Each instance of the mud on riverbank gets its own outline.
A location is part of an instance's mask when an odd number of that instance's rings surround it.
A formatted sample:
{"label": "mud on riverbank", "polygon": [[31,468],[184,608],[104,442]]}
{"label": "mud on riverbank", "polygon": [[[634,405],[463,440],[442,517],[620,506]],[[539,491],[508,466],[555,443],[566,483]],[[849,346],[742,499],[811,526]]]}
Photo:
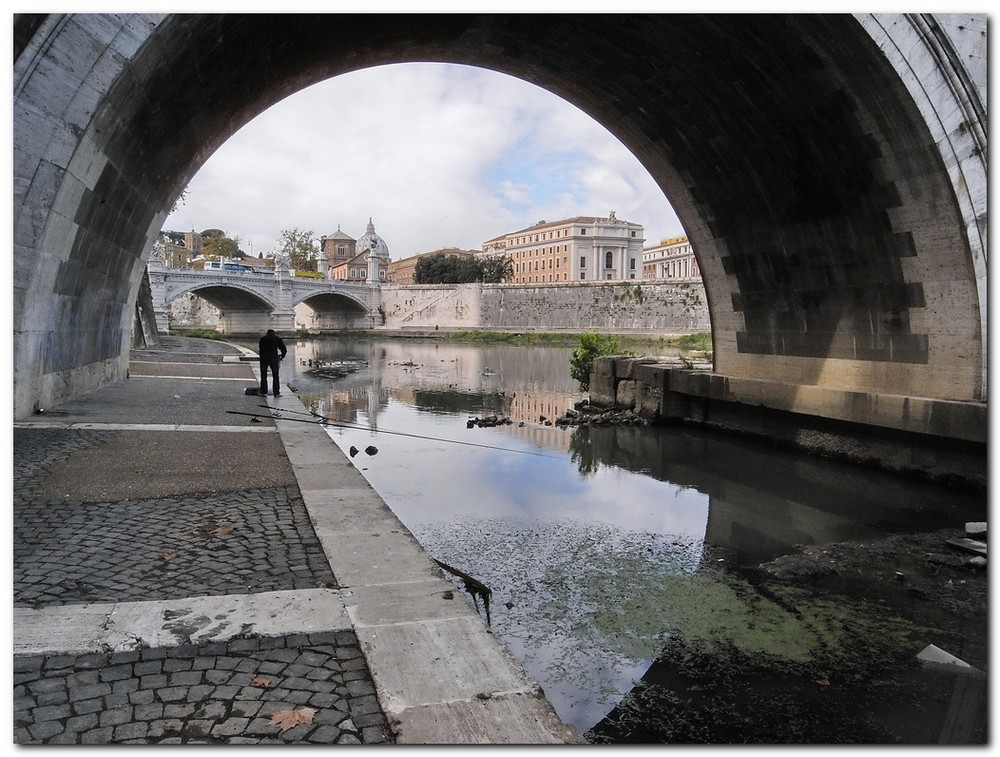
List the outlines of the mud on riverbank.
{"label": "mud on riverbank", "polygon": [[[731,603],[702,602],[702,618],[687,617],[670,637],[659,659],[613,712],[586,735],[593,743],[986,744],[987,571],[968,566],[968,557],[946,545],[949,539],[965,536],[960,529],[932,533],[894,536],[877,541],[809,546],[752,569],[731,571],[716,577],[731,588]],[[922,666],[916,655],[932,644],[960,658],[973,667],[972,671]]]}

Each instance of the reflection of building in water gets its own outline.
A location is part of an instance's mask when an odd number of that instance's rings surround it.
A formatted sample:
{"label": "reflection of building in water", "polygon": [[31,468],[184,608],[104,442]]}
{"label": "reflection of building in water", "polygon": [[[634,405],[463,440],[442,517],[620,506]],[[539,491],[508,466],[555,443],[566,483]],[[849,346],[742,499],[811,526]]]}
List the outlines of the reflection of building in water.
{"label": "reflection of building in water", "polygon": [[510,426],[500,427],[496,430],[502,429],[502,433],[527,441],[543,449],[567,450],[569,447],[572,436],[572,429],[553,426],[545,426],[537,422],[537,416],[534,421],[524,421],[525,426],[519,426],[517,422]]}
{"label": "reflection of building in water", "polygon": [[511,418],[515,420],[522,420],[526,422],[537,423],[542,416],[553,422],[567,410],[573,407],[573,397],[568,394],[535,390],[526,391],[522,390],[514,393],[511,403]]}
{"label": "reflection of building in water", "polygon": [[372,429],[376,429],[378,425],[377,421],[380,410],[388,405],[390,391],[381,389],[377,382],[345,388],[332,388],[327,395],[318,401],[319,407],[313,407],[314,412],[318,412],[333,422],[355,424],[359,423],[359,414],[363,412],[366,417],[367,426]]}

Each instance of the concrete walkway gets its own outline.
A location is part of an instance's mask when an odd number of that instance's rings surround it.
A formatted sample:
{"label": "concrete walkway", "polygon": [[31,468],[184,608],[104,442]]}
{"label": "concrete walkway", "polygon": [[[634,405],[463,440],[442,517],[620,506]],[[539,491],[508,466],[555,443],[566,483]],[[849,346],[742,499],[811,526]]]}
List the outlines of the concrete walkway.
{"label": "concrete walkway", "polygon": [[167,338],[155,348],[132,351],[129,379],[14,424],[14,742],[18,744],[90,743],[313,744],[583,744],[577,729],[562,723],[538,687],[319,425],[301,422],[302,403],[286,388],[280,398],[247,396],[243,389],[257,385],[257,362],[241,360],[240,348],[206,340]]}

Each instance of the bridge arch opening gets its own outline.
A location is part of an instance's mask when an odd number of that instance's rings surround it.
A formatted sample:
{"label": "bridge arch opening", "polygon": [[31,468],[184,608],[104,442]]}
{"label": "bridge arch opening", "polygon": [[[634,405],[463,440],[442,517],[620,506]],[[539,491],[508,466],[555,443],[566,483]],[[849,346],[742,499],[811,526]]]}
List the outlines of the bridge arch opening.
{"label": "bridge arch opening", "polygon": [[480,67],[442,63],[401,63],[375,66],[340,74],[294,93],[243,126],[202,167],[165,223],[166,230],[198,229],[210,221],[239,236],[241,248],[269,252],[280,248],[278,230],[287,227],[359,237],[372,216],[396,260],[442,248],[479,249],[485,239],[544,220],[617,212],[617,216],[643,224],[647,242],[680,235],[684,232],[662,191],[628,149],[589,115],[548,91],[522,79]]}
{"label": "bridge arch opening", "polygon": [[[15,36],[15,414],[25,414],[37,402],[123,376],[133,306],[148,252],[175,199],[211,154],[236,130],[285,96],[340,73],[390,63],[434,60],[496,69],[541,86],[590,114],[631,150],[670,200],[698,255],[711,311],[718,373],[795,387],[831,387],[847,391],[974,401],[985,397],[985,206],[976,186],[963,194],[947,151],[964,138],[948,113],[937,123],[898,72],[918,57],[935,71],[948,65],[947,35],[921,36],[913,18],[836,15],[619,15],[399,15],[303,15],[53,16],[31,19],[31,33]],[[957,168],[985,176],[985,149]],[[75,50],[93,59],[68,65],[59,50]],[[986,132],[973,117],[962,134]],[[63,76],[60,90],[49,86],[54,70]],[[337,49],[330,39],[350,40]]]}

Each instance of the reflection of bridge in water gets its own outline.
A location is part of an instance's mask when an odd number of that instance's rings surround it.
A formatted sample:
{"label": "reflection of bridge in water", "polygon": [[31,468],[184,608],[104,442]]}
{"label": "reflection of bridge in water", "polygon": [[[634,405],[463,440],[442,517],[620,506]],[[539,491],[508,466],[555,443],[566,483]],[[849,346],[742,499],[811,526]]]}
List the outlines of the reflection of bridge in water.
{"label": "reflection of bridge in water", "polygon": [[365,283],[331,279],[296,277],[283,270],[267,274],[252,272],[221,270],[204,271],[182,268],[167,268],[155,262],[149,262],[148,271],[156,321],[161,331],[168,331],[168,312],[170,303],[184,294],[195,293],[220,311],[218,329],[220,333],[230,335],[259,334],[269,328],[288,333],[295,330],[295,306],[303,304],[312,309],[314,327],[325,330],[371,328],[381,323],[379,289]]}

